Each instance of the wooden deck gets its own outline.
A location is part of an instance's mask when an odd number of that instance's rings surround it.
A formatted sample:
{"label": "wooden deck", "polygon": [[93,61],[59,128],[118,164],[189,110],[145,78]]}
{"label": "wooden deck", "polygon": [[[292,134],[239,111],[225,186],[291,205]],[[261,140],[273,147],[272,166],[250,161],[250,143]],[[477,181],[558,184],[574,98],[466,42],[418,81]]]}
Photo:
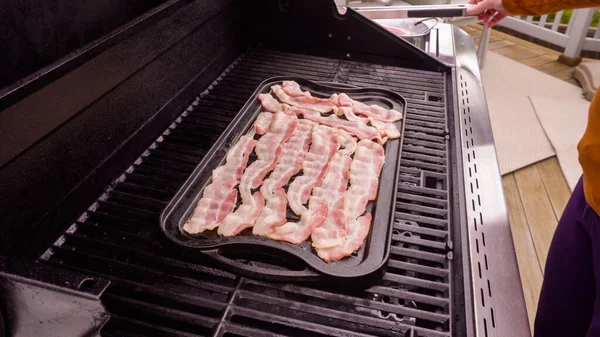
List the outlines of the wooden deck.
{"label": "wooden deck", "polygon": [[[508,211],[527,308],[529,319],[532,329],[538,302],[538,298],[543,278],[544,268],[548,250],[558,221],[569,199],[571,193],[555,156],[503,176],[502,180]],[[560,53],[520,39],[493,29],[490,40],[489,49],[495,52],[575,85],[580,86],[570,75],[573,68],[557,62]],[[473,36],[478,44],[482,31],[482,26],[478,25],[460,27]]]}
{"label": "wooden deck", "polygon": [[[518,38],[492,29],[489,45],[489,49],[504,56],[568,82],[575,85],[579,86],[578,82],[572,78],[571,73],[574,68],[557,62],[557,58],[561,53]],[[482,33],[482,26],[477,25],[460,27],[474,37],[476,44],[478,44]],[[590,60],[585,58],[584,62]]]}

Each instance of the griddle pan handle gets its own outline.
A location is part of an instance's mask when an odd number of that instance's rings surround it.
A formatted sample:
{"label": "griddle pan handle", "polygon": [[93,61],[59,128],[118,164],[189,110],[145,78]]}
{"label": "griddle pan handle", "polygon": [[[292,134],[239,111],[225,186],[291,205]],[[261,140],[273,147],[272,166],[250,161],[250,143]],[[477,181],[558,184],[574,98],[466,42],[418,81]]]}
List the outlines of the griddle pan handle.
{"label": "griddle pan handle", "polygon": [[229,267],[230,271],[240,275],[255,279],[260,279],[270,281],[288,282],[309,281],[316,281],[322,278],[322,275],[313,270],[306,267],[302,270],[292,270],[269,268],[247,264],[227,257],[221,254],[221,250],[218,248],[211,250],[204,250],[203,253],[210,256],[225,267]]}

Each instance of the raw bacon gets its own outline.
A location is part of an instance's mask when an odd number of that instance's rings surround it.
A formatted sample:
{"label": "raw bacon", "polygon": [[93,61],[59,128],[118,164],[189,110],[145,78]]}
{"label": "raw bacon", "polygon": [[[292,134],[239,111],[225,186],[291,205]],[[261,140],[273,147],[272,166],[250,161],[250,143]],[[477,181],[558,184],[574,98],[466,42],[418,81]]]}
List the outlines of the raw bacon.
{"label": "raw bacon", "polygon": [[344,201],[343,196],[346,191],[349,179],[349,171],[352,160],[350,156],[353,154],[357,146],[356,139],[343,130],[338,130],[338,138],[342,147],[334,156],[328,164],[328,169],[322,184],[320,186],[313,189],[313,197],[319,197],[327,201],[328,207],[328,213],[324,223],[320,226],[315,228],[311,236],[313,248],[328,248],[342,245],[347,231],[346,217],[344,209]]}
{"label": "raw bacon", "polygon": [[367,203],[376,198],[377,194],[379,176],[384,163],[385,157],[383,147],[378,144],[368,140],[363,140],[358,143],[353,160],[350,166],[350,187],[343,196],[344,200],[344,210],[346,214],[347,228],[347,234],[343,245],[322,249],[317,249],[317,254],[325,261],[336,261],[350,255],[361,247],[368,233],[371,221],[371,213],[365,214]]}
{"label": "raw bacon", "polygon": [[327,216],[328,210],[327,203],[321,198],[311,197],[309,203],[309,208],[304,211],[299,222],[289,222],[279,227],[275,228],[274,232],[267,234],[267,237],[276,240],[289,242],[295,244],[299,244],[309,238],[313,230],[324,222]]}
{"label": "raw bacon", "polygon": [[260,214],[264,205],[264,198],[261,192],[252,193],[251,189],[256,189],[262,185],[264,177],[275,168],[277,162],[282,152],[282,143],[286,142],[293,134],[296,128],[298,121],[296,117],[283,112],[279,112],[274,115],[268,131],[259,140],[256,146],[255,151],[258,159],[247,168],[243,174],[238,188],[240,192],[242,203],[235,212],[228,214],[223,220],[218,229],[218,234],[225,236],[230,236],[235,235],[244,229],[253,226],[257,218]]}
{"label": "raw bacon", "polygon": [[254,124],[254,129],[256,134],[258,135],[262,135],[266,133],[269,129],[269,127],[272,121],[274,116],[273,113],[267,111],[263,111],[265,112],[262,112],[258,115]]}
{"label": "raw bacon", "polygon": [[301,115],[305,118],[323,125],[344,130],[354,135],[359,139],[381,139],[380,134],[378,130],[363,123],[359,122],[345,120],[341,119],[334,114],[327,116],[328,117],[323,116],[317,111],[292,107],[286,111],[300,115]]}
{"label": "raw bacon", "polygon": [[369,119],[368,117],[364,117],[358,116],[354,113],[354,111],[352,107],[341,107],[336,110],[336,114],[339,116],[344,116],[350,121],[361,122],[365,124],[369,123]]}
{"label": "raw bacon", "polygon": [[[385,139],[395,139],[400,137],[400,132],[396,126],[395,124],[391,123],[383,122],[375,120],[371,118],[369,118],[369,120],[372,126],[376,127],[380,132],[381,136]],[[382,142],[385,143],[385,141]]]}
{"label": "raw bacon", "polygon": [[286,112],[289,107],[290,106],[286,104],[282,104],[275,99],[271,94],[260,94],[259,93],[258,98],[261,102],[262,107],[267,111],[270,112],[275,113],[281,111]]}
{"label": "raw bacon", "polygon": [[201,233],[206,230],[211,230],[218,226],[225,216],[232,211],[235,206],[237,199],[237,192],[234,188],[240,178],[257,141],[253,139],[255,133],[251,133],[241,137],[235,145],[228,152],[225,165],[219,167],[213,171],[212,178],[212,183],[204,189],[202,198],[198,203],[191,218],[184,224],[183,230],[191,234],[196,234]]}
{"label": "raw bacon", "polygon": [[405,31],[395,27],[387,26],[385,28],[397,36],[404,36],[408,35]]}
{"label": "raw bacon", "polygon": [[[323,125],[319,125],[313,128],[312,137],[312,141],[309,152],[305,156],[304,160],[302,164],[303,175],[296,178],[288,188],[288,201],[293,212],[301,217],[300,222],[289,222],[279,227],[276,227],[272,233],[266,234],[269,238],[285,241],[297,244],[307,239],[315,228],[322,224],[327,215],[328,209],[327,203],[322,197],[310,195],[312,190],[315,186],[320,186],[327,171],[327,165],[331,158],[339,148],[339,143],[337,133],[335,130]],[[307,202],[309,202],[308,209],[303,205]]]}
{"label": "raw bacon", "polygon": [[346,191],[349,179],[349,172],[352,159],[341,151],[336,153],[328,165],[328,170],[321,186],[314,188],[312,198],[318,197],[326,201],[328,208],[328,213],[324,223],[320,226],[314,229],[311,236],[312,242],[312,246],[316,248],[328,248],[343,245],[346,232],[346,217],[344,209],[344,201],[343,196]]}
{"label": "raw bacon", "polygon": [[300,120],[300,121],[293,136],[284,144],[282,154],[275,169],[264,183],[260,190],[266,201],[266,204],[262,211],[253,228],[253,235],[265,235],[272,232],[274,228],[285,224],[286,220],[287,195],[283,187],[287,184],[292,177],[300,171],[305,155],[309,148],[314,123],[307,120]]}
{"label": "raw bacon", "polygon": [[309,91],[302,91],[298,83],[293,81],[284,81],[282,86],[276,85],[271,87],[276,96],[284,103],[301,108],[315,110],[324,113],[332,111],[336,112],[339,107],[350,107],[355,115],[362,115],[373,119],[377,121],[386,122],[394,122],[402,119],[402,114],[396,110],[383,108],[377,105],[367,105],[361,102],[352,99],[346,94],[333,94],[330,98],[326,99],[312,97]]}
{"label": "raw bacon", "polygon": [[296,215],[300,215],[306,209],[304,205],[308,200],[313,187],[320,185],[324,175],[326,166],[330,159],[339,148],[339,141],[336,131],[326,126],[318,125],[312,130],[312,139],[310,149],[305,155],[302,165],[302,169],[303,175],[295,178],[288,188],[288,199],[291,209]]}
{"label": "raw bacon", "polygon": [[351,107],[355,114],[361,115],[372,118],[378,121],[385,122],[394,122],[402,119],[402,114],[396,110],[383,108],[377,105],[367,105],[363,103],[352,99],[347,95],[342,93],[338,97],[338,102],[339,106]]}
{"label": "raw bacon", "polygon": [[[372,216],[366,209],[369,202],[376,198],[381,170],[384,164],[385,156],[382,144],[389,139],[400,137],[400,133],[394,122],[402,118],[402,114],[394,110],[355,101],[345,94],[335,94],[328,98],[313,97],[310,92],[302,90],[299,84],[293,81],[283,81],[282,85],[273,85],[271,93],[258,96],[264,111],[259,114],[248,134],[242,137],[228,152],[225,164],[212,171],[212,183],[206,187],[193,215],[183,228],[186,232],[194,234],[218,227],[218,234],[225,236],[235,235],[252,226],[254,234],[299,245],[310,237],[318,256],[326,262],[340,260],[361,248],[370,229]],[[287,206],[300,218],[297,222],[287,221]],[[256,152],[257,160],[246,168],[250,154]],[[241,202],[235,210],[239,194]],[[255,141],[255,135],[261,136]]]}
{"label": "raw bacon", "polygon": [[294,81],[283,81],[282,83],[282,87],[285,92],[286,93],[291,96],[294,97],[304,96],[305,97],[312,97],[311,93],[307,91],[302,91],[298,83]]}
{"label": "raw bacon", "polygon": [[371,139],[377,140],[381,144],[385,143],[383,136],[389,138],[398,138],[399,134],[395,125],[388,123],[378,123],[379,129],[365,125],[371,119],[367,117],[359,117],[354,115],[350,107],[344,107],[337,110],[338,112],[341,110],[343,114],[347,113],[346,117],[348,120],[341,119],[334,114],[327,116],[322,116],[320,112],[313,110],[300,108],[295,106],[291,108],[289,105],[280,103],[272,96],[268,94],[260,94],[259,98],[264,109],[271,112],[283,111],[287,113],[294,113],[317,123],[344,130],[354,135],[360,139]]}
{"label": "raw bacon", "polygon": [[[337,110],[336,114],[345,116],[348,120],[353,121],[365,123],[369,123],[379,131],[381,136],[385,139],[395,139],[400,137],[400,133],[398,129],[394,123],[388,122],[383,122],[375,119],[371,117],[364,117],[358,116],[354,113],[354,109],[350,107],[341,107]],[[385,142],[379,142],[384,144]]]}
{"label": "raw bacon", "polygon": [[[298,96],[291,96],[281,85],[275,85],[270,88],[281,102],[300,108],[312,110],[322,113],[328,113],[336,110],[338,106],[338,98],[337,94],[333,94],[329,99],[324,99],[310,96],[310,93],[297,95]],[[291,91],[289,82],[288,82],[287,89],[294,94],[298,94],[298,91],[301,92],[299,87],[294,87]]]}
{"label": "raw bacon", "polygon": [[346,156],[350,156],[354,153],[357,146],[357,141],[352,135],[345,131],[340,129],[338,129],[338,137],[340,145],[344,148],[343,149],[339,151],[344,155]]}

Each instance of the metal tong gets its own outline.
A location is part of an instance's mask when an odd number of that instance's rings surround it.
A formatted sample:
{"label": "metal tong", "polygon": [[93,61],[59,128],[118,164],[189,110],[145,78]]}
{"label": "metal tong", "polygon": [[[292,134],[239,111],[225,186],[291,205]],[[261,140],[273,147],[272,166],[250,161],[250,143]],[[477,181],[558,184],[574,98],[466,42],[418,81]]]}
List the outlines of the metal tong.
{"label": "metal tong", "polygon": [[385,19],[418,18],[426,18],[439,17],[443,18],[456,17],[466,17],[471,16],[466,13],[467,9],[473,6],[469,4],[456,4],[454,5],[427,5],[405,6],[384,6],[372,7],[350,6],[343,6],[344,8],[350,8],[364,16],[372,20]]}

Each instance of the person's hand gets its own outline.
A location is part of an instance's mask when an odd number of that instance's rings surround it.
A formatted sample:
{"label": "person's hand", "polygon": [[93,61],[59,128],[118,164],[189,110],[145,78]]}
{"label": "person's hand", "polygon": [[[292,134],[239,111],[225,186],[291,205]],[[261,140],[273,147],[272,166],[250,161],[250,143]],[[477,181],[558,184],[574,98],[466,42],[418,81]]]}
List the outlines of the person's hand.
{"label": "person's hand", "polygon": [[468,15],[477,15],[477,18],[489,27],[493,26],[498,22],[505,18],[508,14],[505,10],[502,4],[502,0],[469,0],[469,3],[476,5],[466,10]]}

